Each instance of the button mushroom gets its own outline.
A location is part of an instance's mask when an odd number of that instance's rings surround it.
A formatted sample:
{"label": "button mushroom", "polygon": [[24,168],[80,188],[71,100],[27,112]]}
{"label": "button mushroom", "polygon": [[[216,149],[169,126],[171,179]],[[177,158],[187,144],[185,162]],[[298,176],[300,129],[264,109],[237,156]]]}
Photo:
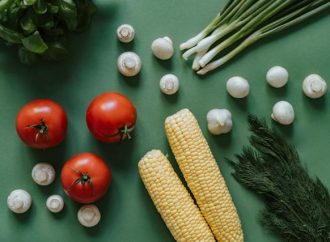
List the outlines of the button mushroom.
{"label": "button mushroom", "polygon": [[127,24],[123,24],[118,27],[116,33],[117,31],[117,36],[119,40],[120,41],[124,43],[128,43],[132,41],[134,39],[135,35],[135,31],[133,27],[131,25]]}
{"label": "button mushroom", "polygon": [[273,107],[273,111],[271,115],[272,119],[277,122],[284,125],[288,125],[292,123],[294,121],[295,115],[294,110],[292,106],[289,102],[285,101],[278,101]]}
{"label": "button mushroom", "polygon": [[237,98],[243,98],[247,96],[249,94],[250,88],[249,84],[247,80],[239,76],[233,76],[235,77],[231,77],[227,82],[226,87],[228,92],[232,97]]}
{"label": "button mushroom", "polygon": [[284,86],[285,86],[288,81],[289,76],[288,71],[284,68],[280,66],[273,66],[275,67],[270,68],[267,73],[266,75],[266,79],[269,85],[276,88],[280,88]]}
{"label": "button mushroom", "polygon": [[214,135],[218,135],[227,133],[231,131],[232,127],[232,116],[230,111],[226,109],[211,109],[207,114],[207,123],[209,132]]}
{"label": "button mushroom", "polygon": [[8,195],[7,202],[8,207],[12,212],[17,213],[23,213],[27,211],[31,206],[32,202],[32,199],[30,194],[24,190],[20,189],[18,189],[13,191]]}
{"label": "button mushroom", "polygon": [[64,207],[64,203],[63,198],[59,195],[53,195],[49,196],[46,202],[46,206],[50,211],[54,213],[58,213],[58,212],[62,211],[63,207]]}
{"label": "button mushroom", "polygon": [[99,222],[101,218],[101,215],[99,209],[94,205],[83,205],[79,210],[77,215],[78,217],[79,222],[84,226],[87,227],[91,227],[96,226]]}
{"label": "button mushroom", "polygon": [[55,177],[55,171],[53,167],[53,166],[48,163],[46,163],[42,162],[35,165],[32,170],[32,177],[35,182],[39,185],[45,186],[50,184],[54,181]]}
{"label": "button mushroom", "polygon": [[326,82],[322,77],[317,74],[311,74],[304,79],[303,84],[303,91],[307,97],[314,99],[319,98],[325,95],[327,91],[327,84]]}
{"label": "button mushroom", "polygon": [[171,58],[173,56],[174,52],[173,44],[172,40],[168,37],[161,37],[163,38],[158,38],[153,41],[151,47],[152,53],[159,59],[163,60],[167,60]]}
{"label": "button mushroom", "polygon": [[141,60],[137,54],[133,52],[124,52],[118,57],[117,64],[118,69],[121,74],[128,77],[136,76],[140,71],[141,69]]}
{"label": "button mushroom", "polygon": [[169,95],[175,94],[179,89],[180,83],[179,84],[179,80],[176,75],[170,74],[165,74],[160,80],[160,89],[164,94]]}

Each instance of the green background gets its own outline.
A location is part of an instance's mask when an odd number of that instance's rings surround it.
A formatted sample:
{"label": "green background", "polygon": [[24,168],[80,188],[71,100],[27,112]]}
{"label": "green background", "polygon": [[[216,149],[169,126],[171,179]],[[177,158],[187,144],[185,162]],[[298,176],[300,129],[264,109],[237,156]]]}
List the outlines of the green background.
{"label": "green background", "polygon": [[[40,64],[29,67],[19,64],[15,50],[1,46],[0,61],[0,106],[1,110],[0,129],[1,178],[0,195],[0,241],[41,241],[60,242],[85,241],[144,242],[173,241],[172,237],[158,214],[140,180],[137,171],[137,162],[150,149],[157,148],[170,155],[173,165],[178,169],[165,138],[163,127],[165,117],[185,107],[189,108],[197,117],[226,180],[240,215],[247,242],[274,242],[280,240],[260,226],[258,220],[263,204],[256,196],[245,189],[231,177],[231,169],[223,160],[241,151],[243,145],[247,144],[248,131],[246,119],[248,112],[265,118],[282,133],[284,137],[295,145],[300,153],[302,161],[311,175],[319,177],[326,186],[330,187],[330,171],[329,95],[319,100],[311,100],[303,95],[301,85],[303,78],[312,73],[318,73],[330,82],[330,46],[330,17],[326,14],[309,24],[304,24],[256,44],[229,64],[204,78],[197,77],[191,70],[190,66],[181,59],[177,45],[202,29],[220,9],[224,2],[220,0],[157,0],[97,0],[98,11],[93,20],[91,28],[87,32],[71,36],[71,57],[62,63]],[[63,194],[58,176],[54,184],[47,187],[36,186],[29,175],[34,164],[41,161],[50,161],[59,173],[63,162],[75,154],[84,151],[96,152],[108,162],[113,174],[113,182],[106,196],[97,203],[102,213],[102,221],[97,227],[89,229],[80,226],[76,218],[76,211],[80,207]],[[38,98],[50,98],[65,106],[69,119],[69,128],[66,141],[56,148],[43,151],[30,149],[21,143],[15,132],[15,116],[20,107],[29,101]],[[111,90],[118,91],[128,96],[136,105],[138,112],[138,121],[133,140],[119,144],[106,144],[96,141],[88,132],[85,122],[85,109],[96,94]],[[228,108],[233,114],[234,127],[230,134],[216,137],[207,133],[205,117],[210,108]],[[127,50],[136,51],[143,61],[142,73],[136,78],[125,79],[116,71],[116,59],[120,53]],[[18,188],[26,189],[32,195],[33,203],[31,210],[23,215],[15,215],[7,209],[6,199],[10,191]],[[292,126],[286,127],[275,124],[269,119],[273,104],[280,100],[287,100],[293,104],[296,114],[296,120]],[[150,46],[153,39],[167,34],[173,39],[176,49],[175,55],[171,61],[158,61],[151,55]],[[228,96],[225,89],[226,79],[238,74],[249,80],[252,91],[246,100],[235,100]],[[285,88],[276,90],[266,85],[265,74],[272,65],[281,65],[287,68],[290,74],[290,81]],[[158,84],[161,75],[172,72],[181,79],[181,88],[177,96],[169,97],[160,93]],[[122,44],[117,41],[115,31],[118,25],[124,23],[130,23],[136,28],[136,38],[132,44]],[[44,207],[47,196],[55,193],[63,195],[65,199],[65,209],[59,214],[52,214]]]}

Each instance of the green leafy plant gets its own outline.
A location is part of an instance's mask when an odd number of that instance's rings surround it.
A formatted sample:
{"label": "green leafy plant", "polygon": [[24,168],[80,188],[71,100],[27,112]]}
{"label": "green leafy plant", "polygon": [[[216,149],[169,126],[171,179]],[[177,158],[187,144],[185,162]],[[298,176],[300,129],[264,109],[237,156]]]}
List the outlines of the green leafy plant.
{"label": "green leafy plant", "polygon": [[180,50],[187,50],[183,55],[183,59],[188,59],[191,55],[195,54],[195,58],[192,67],[198,74],[202,75],[223,65],[249,46],[263,38],[286,29],[303,21],[313,16],[319,15],[321,11],[329,11],[330,7],[330,0],[227,0],[227,3],[220,13],[198,34],[180,45]]}
{"label": "green leafy plant", "polygon": [[55,61],[63,59],[68,55],[67,43],[67,36],[69,32],[74,32],[83,31],[89,24],[92,16],[96,9],[94,4],[89,0],[2,0],[0,3],[0,39],[8,45],[18,47],[18,52],[21,62],[25,64],[30,64],[39,59],[55,60]]}
{"label": "green leafy plant", "polygon": [[250,116],[249,119],[250,128],[253,133],[250,138],[251,147],[244,148],[243,153],[237,156],[238,161],[227,160],[235,170],[233,174],[237,181],[259,195],[264,200],[266,207],[262,214],[261,221],[266,227],[280,234],[286,241],[305,242],[330,242],[330,199],[329,192],[319,179],[313,180],[301,165],[298,153],[293,146],[289,145],[283,138],[254,116]]}

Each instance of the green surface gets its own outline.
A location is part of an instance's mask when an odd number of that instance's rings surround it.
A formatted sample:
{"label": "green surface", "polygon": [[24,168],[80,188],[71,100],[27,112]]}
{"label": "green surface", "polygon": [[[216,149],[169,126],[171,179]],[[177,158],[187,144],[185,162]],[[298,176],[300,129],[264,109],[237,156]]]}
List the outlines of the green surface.
{"label": "green surface", "polygon": [[[262,228],[257,220],[263,205],[258,198],[238,184],[230,175],[231,169],[223,160],[241,151],[242,146],[247,144],[248,129],[246,119],[248,112],[267,118],[269,122],[272,105],[279,100],[288,100],[293,104],[297,118],[292,126],[285,127],[274,124],[283,135],[296,146],[306,167],[312,176],[316,175],[330,188],[330,171],[329,95],[322,99],[313,101],[302,95],[301,84],[304,77],[312,73],[318,73],[330,82],[329,15],[318,18],[312,23],[286,32],[282,39],[280,35],[254,46],[228,65],[204,78],[200,78],[193,73],[188,65],[181,60],[177,47],[173,60],[164,62],[156,60],[150,52],[150,45],[153,39],[166,35],[172,38],[176,46],[206,25],[224,2],[220,0],[199,1],[195,0],[138,0],[117,0],[97,1],[98,11],[88,32],[73,36],[71,40],[71,56],[67,61],[57,64],[43,64],[27,67],[18,63],[16,51],[1,47],[0,62],[0,103],[1,111],[0,128],[1,138],[0,143],[1,165],[0,174],[2,181],[0,188],[0,242],[40,241],[59,242],[87,241],[140,242],[174,241],[154,207],[138,176],[136,163],[149,149],[157,148],[170,155],[173,165],[177,167],[166,141],[163,129],[164,118],[184,107],[191,109],[198,119],[230,189],[242,221],[246,242],[275,242],[280,240]],[[113,173],[113,182],[107,195],[97,203],[102,213],[102,221],[96,228],[84,229],[75,218],[78,206],[63,194],[58,177],[55,183],[48,187],[40,187],[34,184],[30,175],[33,165],[40,161],[51,161],[59,173],[62,163],[75,154],[84,151],[94,152],[106,159]],[[69,118],[69,131],[65,142],[55,149],[43,151],[33,150],[23,145],[16,135],[14,123],[17,110],[27,102],[37,98],[50,98],[57,101],[65,107]],[[99,143],[91,136],[85,124],[85,110],[92,99],[98,94],[110,90],[118,91],[128,96],[136,105],[139,116],[133,140],[115,145]],[[210,108],[227,108],[233,112],[234,130],[228,135],[214,137],[206,132],[205,115]],[[138,78],[125,79],[116,72],[116,57],[125,50],[136,51],[141,57],[144,64],[141,74]],[[33,200],[32,210],[23,215],[15,215],[6,208],[6,196],[15,188],[22,188],[31,193]],[[224,82],[233,75],[241,75],[250,81],[251,93],[245,101],[234,100],[227,95]],[[265,81],[265,73],[272,65],[281,65],[287,68],[290,74],[290,80],[286,88],[276,90],[268,87]],[[181,79],[181,88],[177,96],[167,97],[160,93],[158,85],[161,75],[174,72]],[[118,42],[115,33],[116,27],[123,23],[130,23],[135,27],[137,34],[133,44],[126,45]],[[54,193],[64,195],[66,203],[64,211],[56,215],[50,213],[45,206],[46,197]]]}

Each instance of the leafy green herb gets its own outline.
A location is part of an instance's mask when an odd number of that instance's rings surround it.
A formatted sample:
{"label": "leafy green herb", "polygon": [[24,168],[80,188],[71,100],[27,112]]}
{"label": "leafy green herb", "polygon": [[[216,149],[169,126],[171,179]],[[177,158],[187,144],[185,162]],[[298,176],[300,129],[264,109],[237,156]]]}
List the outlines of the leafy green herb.
{"label": "leafy green herb", "polygon": [[69,32],[75,32],[85,30],[89,24],[96,9],[94,4],[89,0],[0,0],[0,38],[5,44],[17,47],[19,56],[22,63],[26,64],[30,64],[39,59],[53,60],[56,61],[63,59],[68,55],[67,42],[67,37]]}
{"label": "leafy green herb", "polygon": [[235,170],[233,174],[236,180],[262,197],[266,205],[266,207],[262,214],[261,221],[266,227],[280,234],[286,241],[299,242],[330,242],[330,196],[328,191],[319,179],[313,180],[301,165],[298,153],[293,146],[289,145],[282,137],[272,130],[263,122],[250,115],[249,120],[250,128],[253,133],[250,139],[251,147],[245,147],[242,154],[237,155],[238,162],[227,160]]}

